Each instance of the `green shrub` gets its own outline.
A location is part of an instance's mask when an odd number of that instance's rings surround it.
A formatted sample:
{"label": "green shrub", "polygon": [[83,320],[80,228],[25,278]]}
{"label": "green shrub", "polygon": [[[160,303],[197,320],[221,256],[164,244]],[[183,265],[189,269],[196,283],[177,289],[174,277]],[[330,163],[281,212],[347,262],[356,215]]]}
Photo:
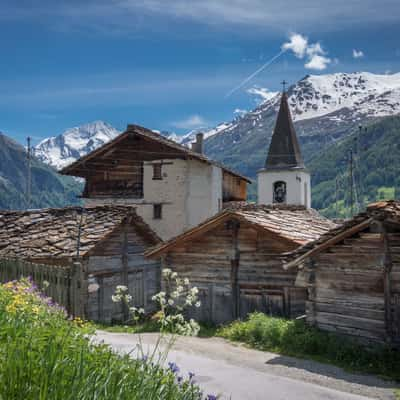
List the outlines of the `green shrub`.
{"label": "green shrub", "polygon": [[363,346],[355,340],[319,330],[306,324],[303,320],[288,320],[280,318],[273,318],[261,313],[252,313],[246,321],[236,321],[225,327],[220,328],[217,333],[218,335],[231,340],[244,342],[252,347],[262,350],[275,352],[286,355],[313,359],[318,361],[331,363],[349,370],[376,374],[400,381],[400,352],[385,346]]}
{"label": "green shrub", "polygon": [[166,400],[197,400],[201,398],[200,390],[190,378],[178,377],[176,368],[170,370],[162,368],[151,360],[141,359],[134,359],[128,356],[120,356],[112,352],[108,346],[93,344],[90,339],[91,327],[78,319],[68,321],[63,309],[53,304],[50,299],[41,297],[28,280],[20,282],[14,282],[0,286],[0,400],[46,400],[95,400],[161,399]]}

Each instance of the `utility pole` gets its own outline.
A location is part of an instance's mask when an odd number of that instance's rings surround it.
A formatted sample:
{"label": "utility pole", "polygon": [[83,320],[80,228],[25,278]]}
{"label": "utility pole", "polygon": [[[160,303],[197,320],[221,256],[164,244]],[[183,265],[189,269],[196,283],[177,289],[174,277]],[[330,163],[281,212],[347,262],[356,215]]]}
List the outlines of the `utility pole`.
{"label": "utility pole", "polygon": [[350,169],[349,173],[350,183],[350,216],[352,219],[353,215],[354,203],[354,198],[353,171],[353,149],[350,149],[350,163],[349,167]]}
{"label": "utility pole", "polygon": [[336,177],[335,184],[335,218],[338,219],[338,177]]}
{"label": "utility pole", "polygon": [[31,139],[28,135],[27,140],[27,177],[26,198],[26,205],[27,209],[31,209]]}

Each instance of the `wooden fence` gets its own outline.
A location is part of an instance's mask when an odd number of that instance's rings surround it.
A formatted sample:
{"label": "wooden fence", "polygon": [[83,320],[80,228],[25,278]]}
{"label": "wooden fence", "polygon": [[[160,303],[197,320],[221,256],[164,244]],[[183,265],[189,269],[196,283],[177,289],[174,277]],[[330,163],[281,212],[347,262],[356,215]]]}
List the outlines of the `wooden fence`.
{"label": "wooden fence", "polygon": [[59,305],[64,306],[69,314],[74,316],[85,317],[85,297],[87,292],[85,275],[80,263],[76,263],[66,266],[61,266],[33,263],[17,259],[0,259],[0,282],[3,283],[14,280],[17,280],[23,277],[31,277],[33,281],[43,293],[52,298],[54,302],[58,303]]}

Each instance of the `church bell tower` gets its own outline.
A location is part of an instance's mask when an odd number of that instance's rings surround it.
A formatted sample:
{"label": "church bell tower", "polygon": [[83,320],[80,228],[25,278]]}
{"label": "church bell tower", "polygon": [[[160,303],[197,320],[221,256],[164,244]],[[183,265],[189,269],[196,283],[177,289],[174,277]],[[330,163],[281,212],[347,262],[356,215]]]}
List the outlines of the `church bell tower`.
{"label": "church bell tower", "polygon": [[297,137],[294,127],[288,103],[287,95],[284,89],[282,94],[279,111],[264,168],[259,171],[257,176],[258,184],[258,204],[277,204],[300,205],[311,208],[311,186],[310,175],[308,171],[305,167]]}

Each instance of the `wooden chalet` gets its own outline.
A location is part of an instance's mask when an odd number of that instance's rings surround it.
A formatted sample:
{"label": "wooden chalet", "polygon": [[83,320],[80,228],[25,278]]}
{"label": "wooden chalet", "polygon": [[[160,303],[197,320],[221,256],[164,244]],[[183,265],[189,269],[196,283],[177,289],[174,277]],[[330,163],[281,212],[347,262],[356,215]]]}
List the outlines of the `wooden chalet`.
{"label": "wooden chalet", "polygon": [[[50,209],[27,211],[1,211],[0,216],[0,277],[3,282],[30,274],[39,285],[45,278],[50,284],[59,287],[61,278],[65,287],[64,294],[54,293],[54,297],[71,312],[81,301],[80,314],[91,320],[105,322],[122,319],[124,311],[119,304],[114,304],[111,299],[117,285],[126,285],[133,297],[135,306],[143,307],[147,310],[151,309],[151,297],[160,290],[160,262],[146,260],[143,255],[145,249],[161,241],[142,219],[138,216],[133,208],[120,206],[104,206],[87,208],[73,207],[58,209]],[[79,282],[75,282],[80,290],[78,296],[76,291],[70,291],[71,275],[75,275],[74,267],[79,269]]]}
{"label": "wooden chalet", "polygon": [[319,239],[300,248],[291,255],[295,258],[284,267],[288,270],[299,270],[297,285],[308,289],[308,297],[306,315],[309,323],[325,330],[358,338],[366,342],[372,341],[400,346],[400,201],[387,201],[370,204],[364,213],[358,215],[341,226],[328,232]]}
{"label": "wooden chalet", "polygon": [[192,284],[199,288],[202,305],[193,316],[200,320],[220,324],[239,318],[244,318],[249,312],[260,311],[268,314],[294,317],[305,313],[306,290],[295,287],[297,271],[293,270],[285,271],[282,266],[285,254],[308,242],[316,239],[335,225],[331,222],[319,215],[316,211],[299,206],[262,206],[238,204],[236,207],[225,210],[196,227],[171,240],[161,244],[147,251],[145,256],[156,260],[162,258],[162,268],[170,268],[183,278],[188,277]]}
{"label": "wooden chalet", "polygon": [[210,159],[202,153],[203,137],[200,133],[192,150],[152,131],[136,125],[128,125],[127,130],[109,142],[61,170],[62,174],[85,178],[85,186],[82,196],[86,205],[113,204],[127,204],[136,206],[138,214],[165,240],[177,235],[203,221],[221,210],[224,202],[246,200],[249,179]]}

